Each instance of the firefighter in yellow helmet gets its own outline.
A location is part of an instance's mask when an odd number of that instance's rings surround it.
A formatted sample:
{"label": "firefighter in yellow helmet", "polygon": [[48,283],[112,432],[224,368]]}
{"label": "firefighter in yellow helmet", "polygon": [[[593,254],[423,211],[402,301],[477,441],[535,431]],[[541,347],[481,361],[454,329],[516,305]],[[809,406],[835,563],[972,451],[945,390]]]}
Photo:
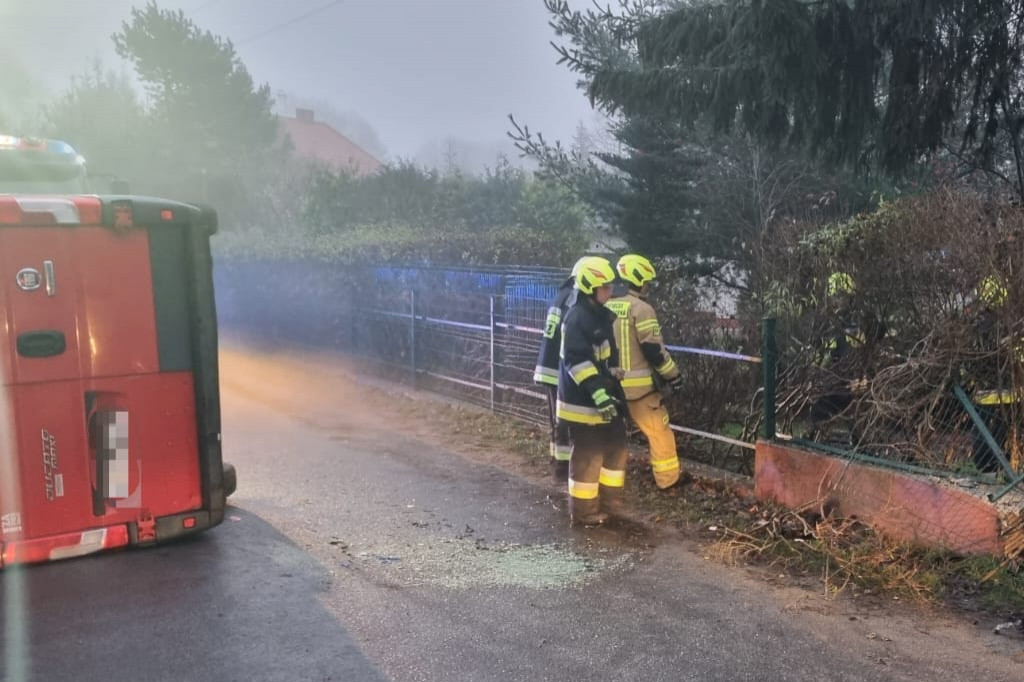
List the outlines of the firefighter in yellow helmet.
{"label": "firefighter in yellow helmet", "polygon": [[1008,296],[1008,290],[1002,278],[996,275],[989,275],[982,279],[976,288],[978,300],[982,303],[984,307],[993,310],[997,309],[1005,303]]}
{"label": "firefighter in yellow helmet", "polygon": [[553,474],[556,480],[564,483],[567,478],[571,451],[567,425],[557,419],[556,411],[558,391],[559,359],[561,343],[561,326],[568,309],[576,301],[576,276],[586,257],[578,259],[569,276],[561,286],[549,306],[533,378],[535,383],[544,390],[548,400],[550,430],[550,452]]}
{"label": "firefighter in yellow helmet", "polygon": [[865,338],[859,326],[852,318],[851,303],[856,292],[854,277],[845,272],[837,271],[829,275],[826,286],[826,301],[829,318],[828,332],[816,364],[823,370],[827,370],[819,387],[822,393],[813,400],[810,409],[812,435],[817,435],[826,423],[842,413],[852,404],[854,397],[853,386],[859,383],[857,379],[845,376],[849,368],[845,366],[853,351],[864,346]]}
{"label": "firefighter in yellow helmet", "polygon": [[568,484],[570,517],[573,523],[589,526],[601,524],[621,509],[628,453],[621,393],[613,372],[619,360],[612,327],[613,316],[604,305],[610,297],[615,274],[609,262],[605,258],[591,257],[581,263],[576,276],[577,301],[569,308],[563,322],[558,384],[557,419],[568,427],[571,444]]}
{"label": "firefighter in yellow helmet", "polygon": [[665,490],[674,486],[680,481],[680,466],[675,437],[669,425],[669,414],[663,403],[662,395],[655,387],[655,373],[673,390],[678,391],[682,386],[681,374],[673,359],[665,348],[655,310],[646,300],[650,282],[656,278],[655,268],[647,258],[632,253],[622,257],[617,264],[618,277],[628,285],[628,291],[605,304],[616,316],[614,328],[615,338],[620,352],[621,382],[631,418],[648,440],[650,452],[650,463],[657,488]]}
{"label": "firefighter in yellow helmet", "polygon": [[827,293],[829,297],[839,297],[852,295],[855,289],[853,279],[848,273],[842,272],[834,272],[829,275],[827,286]]}

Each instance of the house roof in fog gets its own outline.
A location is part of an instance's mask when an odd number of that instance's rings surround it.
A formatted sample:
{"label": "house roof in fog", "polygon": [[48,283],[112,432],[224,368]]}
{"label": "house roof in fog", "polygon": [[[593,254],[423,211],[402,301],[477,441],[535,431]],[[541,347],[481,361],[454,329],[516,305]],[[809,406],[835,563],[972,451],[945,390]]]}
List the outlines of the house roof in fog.
{"label": "house roof in fog", "polygon": [[296,117],[278,116],[283,132],[291,139],[295,155],[304,160],[326,166],[336,171],[346,171],[358,175],[370,175],[379,171],[383,165],[379,160],[342,134],[327,124],[316,120],[313,111],[308,109],[296,109]]}

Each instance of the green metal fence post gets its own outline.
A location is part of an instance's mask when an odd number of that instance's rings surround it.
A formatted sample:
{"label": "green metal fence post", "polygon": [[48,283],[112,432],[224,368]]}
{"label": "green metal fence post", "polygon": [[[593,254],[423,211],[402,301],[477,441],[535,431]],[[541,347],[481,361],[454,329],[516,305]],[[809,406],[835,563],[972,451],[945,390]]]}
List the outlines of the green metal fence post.
{"label": "green metal fence post", "polygon": [[985,441],[991,452],[1010,479],[1014,478],[1017,473],[1007,458],[1001,446],[995,440],[984,421],[978,413],[973,403],[959,384],[955,384],[953,388],[955,395],[971,419],[974,425]]}
{"label": "green metal fence post", "polygon": [[762,322],[762,358],[763,380],[764,419],[762,431],[762,437],[768,440],[776,439],[776,371],[777,361],[776,322],[775,318],[765,317]]}

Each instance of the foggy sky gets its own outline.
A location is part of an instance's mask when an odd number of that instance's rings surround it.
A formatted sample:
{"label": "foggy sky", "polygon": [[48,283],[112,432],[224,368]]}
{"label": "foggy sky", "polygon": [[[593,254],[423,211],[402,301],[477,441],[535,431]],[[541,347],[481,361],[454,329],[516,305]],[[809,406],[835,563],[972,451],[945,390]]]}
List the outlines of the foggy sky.
{"label": "foggy sky", "polygon": [[[374,127],[391,156],[413,157],[426,146],[448,137],[483,143],[502,143],[509,128],[506,117],[511,113],[549,138],[569,141],[579,121],[591,124],[594,117],[583,95],[575,89],[575,76],[556,63],[556,54],[548,42],[554,38],[541,0],[346,0],[308,19],[259,38],[253,38],[308,11],[326,4],[330,0],[178,0],[159,3],[162,7],[183,9],[199,26],[234,41],[236,49],[258,83],[268,82],[274,92],[284,91],[358,113]],[[97,55],[108,66],[122,68],[109,40],[133,5],[145,5],[145,0],[0,0],[0,44],[38,78],[50,93],[62,90],[72,74],[83,71]]]}

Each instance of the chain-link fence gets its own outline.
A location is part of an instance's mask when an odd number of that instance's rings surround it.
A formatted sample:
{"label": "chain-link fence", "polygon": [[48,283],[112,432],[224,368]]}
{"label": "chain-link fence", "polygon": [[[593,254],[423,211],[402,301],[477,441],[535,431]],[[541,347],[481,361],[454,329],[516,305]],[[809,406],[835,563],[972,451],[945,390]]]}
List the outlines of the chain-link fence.
{"label": "chain-link fence", "polygon": [[[547,425],[545,396],[532,380],[546,312],[565,276],[564,271],[541,268],[411,268],[383,267],[354,271],[323,262],[220,262],[217,273],[221,323],[224,330],[268,343],[340,351],[394,378],[537,425]],[[745,473],[752,473],[754,444],[762,410],[760,357],[741,347],[734,329],[722,329],[717,320],[701,318],[687,326],[686,345],[669,345],[670,352],[676,353],[688,387],[682,393],[666,397],[684,456]]]}

